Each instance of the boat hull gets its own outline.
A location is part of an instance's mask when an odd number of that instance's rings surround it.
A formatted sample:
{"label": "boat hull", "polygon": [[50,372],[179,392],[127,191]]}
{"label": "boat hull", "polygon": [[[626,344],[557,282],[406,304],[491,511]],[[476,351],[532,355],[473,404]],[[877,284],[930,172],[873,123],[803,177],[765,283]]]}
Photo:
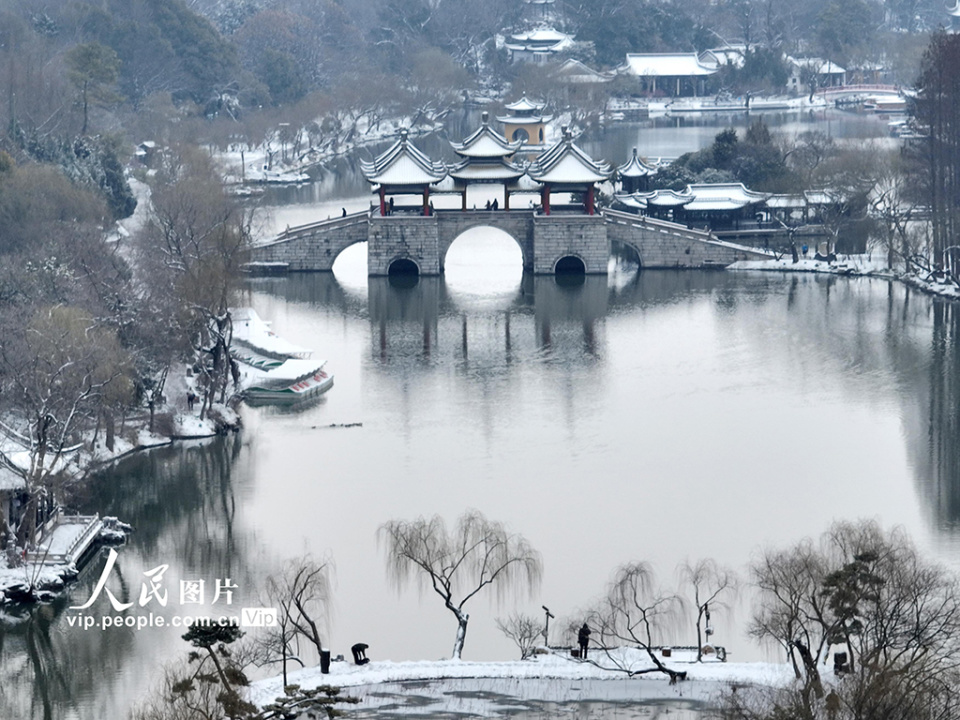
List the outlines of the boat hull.
{"label": "boat hull", "polygon": [[334,380],[333,376],[320,371],[314,375],[286,386],[279,387],[253,386],[247,389],[244,394],[244,399],[250,404],[285,403],[293,403],[321,395],[326,392],[333,386]]}

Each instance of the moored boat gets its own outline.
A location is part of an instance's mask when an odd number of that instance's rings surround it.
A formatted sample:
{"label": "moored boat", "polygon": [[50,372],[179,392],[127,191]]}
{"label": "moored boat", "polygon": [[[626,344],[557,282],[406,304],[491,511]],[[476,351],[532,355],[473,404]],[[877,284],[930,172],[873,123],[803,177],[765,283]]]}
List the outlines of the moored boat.
{"label": "moored boat", "polygon": [[244,392],[244,398],[249,402],[293,402],[317,396],[329,390],[333,385],[334,377],[323,370],[326,361],[291,359],[285,361],[278,367],[264,371],[258,374]]}

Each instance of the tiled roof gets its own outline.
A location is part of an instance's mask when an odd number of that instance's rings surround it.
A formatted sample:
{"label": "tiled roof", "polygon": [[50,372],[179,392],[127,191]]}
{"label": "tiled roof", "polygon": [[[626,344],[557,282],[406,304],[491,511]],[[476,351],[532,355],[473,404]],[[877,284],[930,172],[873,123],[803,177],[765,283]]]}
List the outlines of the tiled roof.
{"label": "tiled roof", "polygon": [[372,162],[361,161],[361,170],[368,182],[385,186],[422,186],[437,182],[447,175],[446,166],[441,162],[431,160],[409,141],[407,129],[403,129],[397,142]]}
{"label": "tiled roof", "polygon": [[598,163],[572,142],[572,135],[567,128],[563,128],[563,139],[545,151],[530,164],[527,173],[532,179],[542,183],[563,184],[576,184],[600,182],[606,180],[613,172],[605,162]]}
{"label": "tiled roof", "polygon": [[632,157],[624,164],[618,167],[618,172],[621,177],[645,177],[658,173],[656,168],[645,163],[638,155],[637,148],[633,148]]}
{"label": "tiled roof", "polygon": [[452,142],[450,144],[458,155],[469,158],[501,158],[515,153],[523,143],[519,141],[511,143],[501,134],[490,127],[488,113],[484,112],[482,116],[482,123],[480,127],[460,143]]}
{"label": "tiled roof", "polygon": [[706,76],[714,74],[718,71],[717,67],[704,65],[699,59],[696,53],[641,54],[627,53],[626,58],[626,63],[623,70],[637,77],[675,77]]}
{"label": "tiled roof", "polygon": [[524,96],[519,100],[504,106],[506,110],[516,113],[519,112],[540,112],[545,106],[545,104],[532,101],[525,96]]}
{"label": "tiled roof", "polygon": [[634,199],[640,202],[645,202],[648,206],[667,207],[678,207],[687,205],[694,199],[692,194],[687,190],[680,192],[670,189],[660,189],[647,193],[636,193],[633,195]]}
{"label": "tiled roof", "polygon": [[454,179],[469,182],[499,182],[515,180],[524,174],[524,170],[502,158],[498,158],[492,162],[488,161],[474,161],[467,159],[457,165],[450,168],[449,173]]}
{"label": "tiled roof", "polygon": [[714,211],[733,210],[764,201],[770,194],[752,191],[748,189],[741,183],[719,183],[717,184],[692,184],[687,186],[686,191],[693,195],[693,200],[683,208],[688,211]]}

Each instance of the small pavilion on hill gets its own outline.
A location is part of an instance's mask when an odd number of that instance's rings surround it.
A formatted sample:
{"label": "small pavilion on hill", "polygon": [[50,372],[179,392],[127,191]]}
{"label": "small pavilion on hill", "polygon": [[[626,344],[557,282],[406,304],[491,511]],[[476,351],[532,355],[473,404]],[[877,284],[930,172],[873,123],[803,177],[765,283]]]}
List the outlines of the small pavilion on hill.
{"label": "small pavilion on hill", "polygon": [[395,144],[371,162],[361,161],[361,172],[379,195],[380,215],[387,215],[387,196],[404,195],[423,195],[423,215],[430,215],[430,186],[443,180],[447,175],[446,165],[439,161],[433,161],[411,143],[407,129],[401,129],[399,138]]}
{"label": "small pavilion on hill", "polygon": [[462,160],[449,169],[449,174],[462,198],[462,209],[467,210],[467,187],[471,184],[502,184],[504,188],[504,209],[509,211],[510,186],[518,181],[524,174],[524,169],[515,164],[508,158],[518,151],[522,144],[522,139],[511,142],[498,132],[490,127],[488,112],[483,112],[481,126],[460,143],[451,142],[451,146]]}
{"label": "small pavilion on hill", "polygon": [[657,168],[646,163],[638,154],[637,148],[635,146],[631,158],[624,164],[617,168],[617,174],[621,183],[621,191],[625,193],[646,192],[649,188],[650,178],[657,173]]}
{"label": "small pavilion on hill", "polygon": [[550,202],[551,193],[555,192],[582,193],[585,199],[584,207],[587,214],[593,215],[595,210],[595,185],[608,179],[613,171],[605,162],[596,162],[573,142],[572,134],[566,126],[562,128],[562,139],[538,156],[527,169],[528,177],[541,184],[541,202],[544,215],[549,215],[551,211]]}
{"label": "small pavilion on hill", "polygon": [[497,120],[504,124],[504,135],[510,142],[520,141],[533,146],[542,145],[545,141],[545,124],[551,120],[552,116],[541,115],[545,104],[532,101],[525,96],[519,100],[504,107],[510,115],[498,116]]}

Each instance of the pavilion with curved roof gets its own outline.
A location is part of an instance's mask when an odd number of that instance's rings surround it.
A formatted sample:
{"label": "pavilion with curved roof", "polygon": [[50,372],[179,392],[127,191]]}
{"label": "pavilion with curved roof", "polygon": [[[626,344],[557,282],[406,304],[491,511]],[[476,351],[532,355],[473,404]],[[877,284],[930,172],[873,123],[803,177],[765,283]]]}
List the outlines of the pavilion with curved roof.
{"label": "pavilion with curved roof", "polygon": [[370,162],[361,161],[361,172],[379,194],[380,214],[387,215],[387,196],[410,194],[423,195],[423,215],[430,215],[429,198],[430,186],[441,181],[447,176],[447,169],[443,162],[431,160],[409,140],[409,130],[401,129],[399,138],[390,148]]}

